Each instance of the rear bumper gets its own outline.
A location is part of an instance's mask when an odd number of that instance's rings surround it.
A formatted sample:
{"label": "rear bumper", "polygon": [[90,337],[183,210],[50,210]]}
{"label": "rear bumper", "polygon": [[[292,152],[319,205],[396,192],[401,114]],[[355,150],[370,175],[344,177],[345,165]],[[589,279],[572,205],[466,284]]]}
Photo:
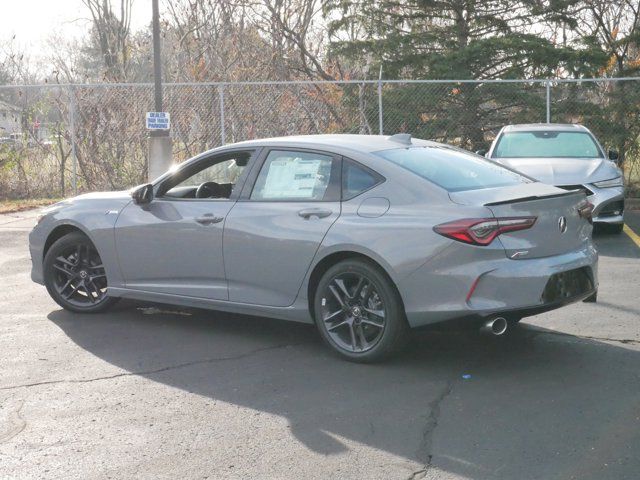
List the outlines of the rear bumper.
{"label": "rear bumper", "polygon": [[534,306],[509,309],[487,312],[470,313],[462,316],[447,320],[422,324],[414,328],[427,328],[433,326],[446,325],[450,325],[461,328],[473,327],[474,328],[480,328],[488,320],[495,317],[502,317],[508,320],[517,320],[531,316],[542,314],[571,304],[586,300],[589,297],[597,292],[597,288],[596,288],[573,297]]}
{"label": "rear bumper", "polygon": [[[598,286],[597,269],[598,253],[590,242],[584,248],[564,254],[545,258],[521,260],[512,260],[505,257],[465,264],[449,269],[441,269],[427,264],[399,284],[399,289],[404,301],[408,321],[411,327],[417,327],[454,320],[467,319],[484,319],[498,314],[520,318],[559,308],[565,305],[583,300],[595,292]],[[556,297],[548,295],[549,280],[562,273],[581,269],[588,274],[591,283],[583,285],[567,297]],[[428,289],[431,284],[436,288]]]}

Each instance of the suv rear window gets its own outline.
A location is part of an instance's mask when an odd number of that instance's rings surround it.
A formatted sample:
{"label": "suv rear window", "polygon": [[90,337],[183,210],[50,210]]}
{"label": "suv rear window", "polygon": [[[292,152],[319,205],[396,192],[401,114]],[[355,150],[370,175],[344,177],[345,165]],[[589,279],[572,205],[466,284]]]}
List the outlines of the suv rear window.
{"label": "suv rear window", "polygon": [[478,156],[455,148],[437,146],[392,149],[376,152],[376,154],[451,192],[508,186],[531,182],[528,178],[495,163]]}

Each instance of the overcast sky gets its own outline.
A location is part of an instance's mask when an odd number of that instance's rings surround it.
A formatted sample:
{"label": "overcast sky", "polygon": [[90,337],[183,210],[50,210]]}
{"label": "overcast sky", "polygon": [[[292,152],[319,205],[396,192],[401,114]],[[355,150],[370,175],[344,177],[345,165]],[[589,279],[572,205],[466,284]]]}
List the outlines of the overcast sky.
{"label": "overcast sky", "polygon": [[[6,41],[16,34],[16,39],[19,45],[26,48],[33,57],[40,57],[41,49],[46,47],[47,38],[54,32],[73,37],[79,37],[88,27],[89,12],[80,0],[3,0],[0,9],[0,41]],[[151,22],[151,0],[134,0],[132,16],[132,27],[134,31]]]}

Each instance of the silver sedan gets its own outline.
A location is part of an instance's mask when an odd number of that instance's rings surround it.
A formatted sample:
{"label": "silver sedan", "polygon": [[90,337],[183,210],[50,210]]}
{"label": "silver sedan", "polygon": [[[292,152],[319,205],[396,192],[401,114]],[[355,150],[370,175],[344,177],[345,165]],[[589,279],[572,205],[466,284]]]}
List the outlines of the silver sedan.
{"label": "silver sedan", "polygon": [[85,194],[59,203],[45,210],[30,235],[33,281],[44,284],[55,302],[74,312],[99,312],[125,298],[279,318],[316,325],[324,341],[340,355],[355,361],[375,361],[401,349],[411,328],[458,320],[499,335],[519,319],[597,295],[597,254],[591,239],[591,207],[582,191],[567,191],[540,183],[476,155],[452,147],[399,134],[394,136],[324,135],[281,138],[244,142],[210,150],[180,165],[151,183],[127,192]]}
{"label": "silver sedan", "polygon": [[594,206],[593,219],[596,224],[601,224],[618,233],[622,232],[623,227],[624,197],[623,174],[618,165],[618,153],[614,150],[609,150],[607,154],[591,132],[585,126],[574,124],[524,124],[506,126],[501,130],[492,144],[487,157],[545,183],[567,190],[578,189],[584,190],[589,200]]}

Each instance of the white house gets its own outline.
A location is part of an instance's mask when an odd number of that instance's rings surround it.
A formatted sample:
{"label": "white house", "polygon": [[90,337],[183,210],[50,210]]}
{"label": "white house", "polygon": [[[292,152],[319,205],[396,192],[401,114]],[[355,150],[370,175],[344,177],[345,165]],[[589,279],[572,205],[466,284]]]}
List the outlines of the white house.
{"label": "white house", "polygon": [[13,133],[21,133],[21,110],[17,107],[1,100],[0,101],[0,137],[8,136]]}

